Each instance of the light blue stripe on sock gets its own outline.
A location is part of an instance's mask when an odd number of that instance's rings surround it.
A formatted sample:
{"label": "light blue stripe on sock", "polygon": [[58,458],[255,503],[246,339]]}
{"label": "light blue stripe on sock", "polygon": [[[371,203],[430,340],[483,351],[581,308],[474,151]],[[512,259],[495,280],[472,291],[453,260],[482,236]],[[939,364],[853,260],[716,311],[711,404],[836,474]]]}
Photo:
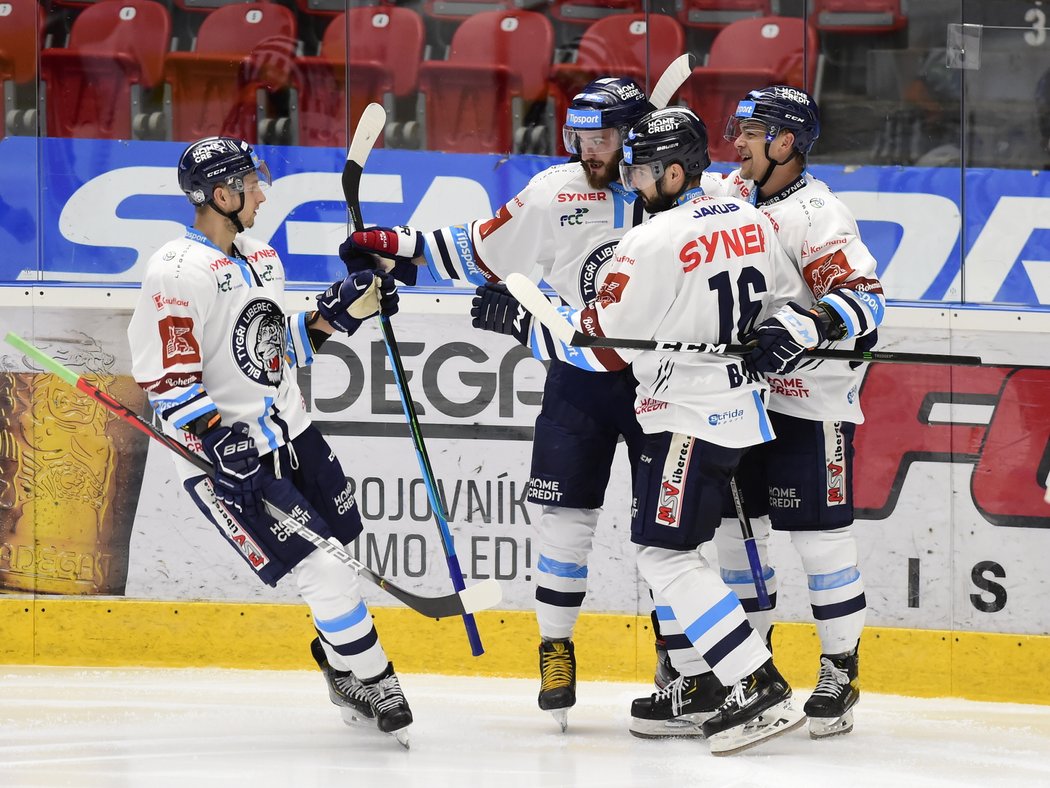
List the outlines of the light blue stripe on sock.
{"label": "light blue stripe on sock", "polygon": [[683,630],[691,642],[695,643],[706,633],[741,605],[736,595],[731,590],[726,596]]}
{"label": "light blue stripe on sock", "polygon": [[[746,570],[730,570],[722,569],[720,572],[722,580],[728,584],[753,584],[753,576],[750,569]],[[763,579],[767,581],[773,578],[774,574],[772,567],[763,567]]]}
{"label": "light blue stripe on sock", "polygon": [[571,563],[557,561],[548,557],[541,555],[538,562],[537,567],[539,571],[559,577],[575,579],[582,579],[588,577],[588,567],[585,565],[579,565]]}
{"label": "light blue stripe on sock", "polygon": [[808,576],[808,586],[810,590],[818,591],[829,590],[845,586],[856,581],[860,578],[860,573],[857,567],[853,566],[833,573]]}
{"label": "light blue stripe on sock", "polygon": [[655,609],[658,621],[676,621],[674,613],[670,606],[664,606],[656,605]]}
{"label": "light blue stripe on sock", "polygon": [[354,626],[367,618],[369,614],[365,603],[362,601],[353,609],[347,613],[334,619],[322,620],[314,619],[315,625],[320,631],[332,633],[346,630]]}

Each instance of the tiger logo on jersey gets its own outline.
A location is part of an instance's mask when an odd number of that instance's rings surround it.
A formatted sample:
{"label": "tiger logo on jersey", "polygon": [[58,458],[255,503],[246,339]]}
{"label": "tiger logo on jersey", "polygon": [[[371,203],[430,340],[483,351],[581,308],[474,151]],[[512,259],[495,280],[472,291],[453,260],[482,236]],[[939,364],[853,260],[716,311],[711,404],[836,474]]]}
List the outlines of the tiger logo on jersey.
{"label": "tiger logo on jersey", "polygon": [[245,375],[259,384],[276,387],[281,383],[285,342],[285,318],[279,306],[269,299],[252,299],[242,310],[235,322],[232,335],[232,349],[235,362]]}
{"label": "tiger logo on jersey", "polygon": [[579,278],[579,286],[581,298],[584,304],[591,304],[598,296],[598,285],[604,278],[601,273],[602,269],[613,261],[615,250],[618,244],[618,240],[613,240],[603,244],[592,251],[586,257],[581,268]]}

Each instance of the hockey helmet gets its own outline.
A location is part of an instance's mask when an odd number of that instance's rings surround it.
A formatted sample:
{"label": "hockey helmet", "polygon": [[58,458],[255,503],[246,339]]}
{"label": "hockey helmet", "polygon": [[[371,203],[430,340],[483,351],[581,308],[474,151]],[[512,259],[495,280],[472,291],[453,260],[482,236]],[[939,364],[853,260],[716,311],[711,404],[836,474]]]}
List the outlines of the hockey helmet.
{"label": "hockey helmet", "polygon": [[708,151],[708,135],[703,121],[692,111],[684,107],[674,106],[656,110],[643,117],[629,132],[623,144],[623,159],[620,164],[621,181],[625,187],[639,191],[658,181],[669,166],[675,162],[682,166],[688,179],[698,177],[711,163]]}
{"label": "hockey helmet", "polygon": [[807,155],[820,134],[819,108],[813,97],[801,89],[784,85],[775,85],[766,88],[750,91],[744,99],[740,101],[733,115],[728,120],[724,136],[727,141],[734,142],[741,132],[741,124],[751,121],[762,123],[766,128],[766,143],[771,143],[781,131],[791,131],[795,136],[793,147],[802,157]]}
{"label": "hockey helmet", "polygon": [[[211,202],[214,186],[223,185],[233,191],[243,194],[246,189],[245,178],[252,173],[258,173],[258,187],[261,191],[269,187],[271,180],[269,171],[265,163],[257,157],[250,145],[246,142],[229,137],[215,136],[198,140],[187,147],[181,156],[178,168],[179,185],[193,205],[201,206]],[[251,184],[246,188],[252,188],[255,184]]]}
{"label": "hockey helmet", "polygon": [[572,100],[568,108],[563,129],[563,140],[566,151],[579,155],[582,147],[588,152],[599,154],[611,152],[620,148],[628,130],[643,116],[653,109],[642,88],[630,78],[603,77],[589,83]]}

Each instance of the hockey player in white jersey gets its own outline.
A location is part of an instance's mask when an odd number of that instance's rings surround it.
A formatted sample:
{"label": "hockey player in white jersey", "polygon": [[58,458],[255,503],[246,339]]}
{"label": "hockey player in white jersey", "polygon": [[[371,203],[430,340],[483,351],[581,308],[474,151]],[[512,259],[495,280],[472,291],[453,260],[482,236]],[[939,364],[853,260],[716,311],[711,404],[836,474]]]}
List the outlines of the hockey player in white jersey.
{"label": "hockey player in white jersey", "polygon": [[[542,360],[550,360],[541,413],[536,424],[528,500],[543,507],[536,531],[539,545],[535,602],[541,640],[539,648],[541,683],[538,706],[551,712],[565,729],[568,709],[576,701],[576,660],[572,636],[587,589],[588,561],[618,439],[625,439],[632,468],[636,465],[642,438],[633,409],[635,381],[629,368],[608,372],[565,364],[565,349],[496,283],[515,272],[542,276],[565,303],[578,310],[595,299],[599,280],[612,263],[614,247],[625,232],[645,219],[642,201],[618,181],[622,142],[627,130],[652,107],[639,86],[630,79],[603,77],[588,84],[569,104],[563,131],[565,145],[580,161],[556,165],[540,172],[491,219],[422,233],[412,228],[374,228],[353,234],[340,253],[355,247],[396,259],[394,274],[411,285],[416,271],[409,261],[425,264],[435,277],[480,285],[473,312],[475,327],[512,335]],[[704,174],[704,184],[715,185],[715,178]]]}
{"label": "hockey player in white jersey", "polygon": [[[752,629],[737,598],[696,548],[711,540],[719,523],[729,480],[746,448],[775,438],[765,408],[766,382],[748,371],[741,359],[723,355],[584,348],[579,363],[615,371],[631,364],[638,382],[635,405],[645,439],[634,485],[632,528],[640,572],[651,588],[660,619],[676,621],[698,660],[708,664],[724,690],[711,703],[703,728],[715,755],[743,750],[804,723],[805,716],[791,707],[791,689],[776,669],[764,640]],[[735,341],[782,305],[805,296],[806,288],[776,241],[773,226],[763,214],[738,199],[704,194],[699,177],[709,164],[706,127],[689,109],[675,107],[654,111],[636,124],[625,141],[620,180],[640,194],[653,218],[628,232],[620,242],[594,302],[567,315],[577,330],[590,335],[719,344]]]}
{"label": "hockey player in white jersey", "polygon": [[[751,340],[758,345],[746,361],[752,370],[765,376],[771,388],[769,408],[778,439],[749,451],[737,473],[746,508],[756,537],[770,602],[776,605],[776,575],[766,559],[769,527],[788,532],[807,576],[811,606],[822,648],[816,688],[805,705],[811,737],[820,738],[852,730],[853,708],[859,698],[858,647],[867,608],[853,530],[853,438],[856,425],[863,421],[858,394],[861,372],[859,364],[828,361],[802,363],[801,326],[818,335],[823,346],[871,350],[886,306],[874,259],[861,240],[852,214],[821,182],[805,171],[806,157],[819,134],[819,109],[811,96],[794,87],[774,86],[749,92],[726,126],[726,138],[734,143],[742,165],[725,179],[728,193],[751,202],[771,219],[779,240],[810,291],[799,304],[819,317],[785,315],[760,324]],[[760,610],[737,517],[729,514],[715,537],[722,575],[739,596],[755,629],[768,639],[774,610]],[[697,735],[697,727],[687,724],[688,708],[673,716],[665,707],[663,735]],[[683,682],[703,687],[710,679],[687,670]],[[677,667],[675,649],[670,650],[671,662]],[[676,635],[665,633],[670,646]]]}
{"label": "hockey player in white jersey", "polygon": [[263,508],[263,497],[287,512],[299,512],[309,529],[348,545],[363,529],[349,483],[331,447],[310,421],[291,367],[307,365],[334,329],[352,334],[366,318],[397,311],[397,287],[390,275],[370,271],[350,275],[318,296],[318,310],[287,315],[283,311],[285,277],[282,262],[271,247],[242,232],[252,227],[269,181],[268,171],[246,142],[226,137],[210,137],[188,145],[179,162],[179,184],[195,208],[194,224],[180,237],[162,246],[148,261],[141,291],[128,331],[134,379],[145,389],[166,433],[206,457],[215,467],[211,478],[177,457],[178,472],[192,500],[263,582],[273,585],[290,572],[312,613],[317,635],[310,648],[344,720],[366,722],[406,743],[412,714],[361,596],[357,572],[300,537],[285,531]]}

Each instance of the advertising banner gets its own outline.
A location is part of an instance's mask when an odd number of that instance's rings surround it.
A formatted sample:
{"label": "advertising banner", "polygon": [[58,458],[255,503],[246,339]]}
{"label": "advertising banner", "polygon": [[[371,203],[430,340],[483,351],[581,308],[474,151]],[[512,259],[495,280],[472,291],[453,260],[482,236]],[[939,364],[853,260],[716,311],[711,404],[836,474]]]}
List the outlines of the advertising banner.
{"label": "advertising banner", "polygon": [[[873,625],[1036,634],[1050,632],[1050,579],[1043,568],[1050,549],[1050,507],[1042,500],[1050,459],[1050,370],[1035,365],[1046,356],[1040,333],[974,328],[984,317],[972,314],[965,328],[916,328],[913,316],[934,310],[892,308],[881,345],[884,349],[982,355],[989,366],[972,368],[870,364],[860,393],[867,420],[857,431],[855,477],[861,566]],[[176,480],[170,452],[152,441],[147,449],[124,436],[78,394],[30,370],[21,358],[3,353],[0,440],[3,496],[0,500],[0,582],[8,590],[125,594],[136,599],[298,601],[293,582],[269,589],[194,508]],[[540,404],[544,367],[508,338],[471,329],[465,315],[470,298],[460,297],[462,310],[399,314],[394,321],[422,427],[467,583],[492,576],[504,583],[503,609],[531,610],[538,550],[534,535],[539,508],[525,501],[533,425]],[[313,366],[298,373],[311,417],[332,443],[352,482],[367,530],[353,550],[375,570],[420,593],[447,593],[451,584],[378,326],[366,325],[354,337],[329,340]],[[93,372],[114,394],[140,410],[144,403],[127,381],[126,312],[9,309],[0,318],[0,332],[17,331],[80,370]],[[636,572],[629,536],[630,484],[625,451],[619,452],[592,554],[586,611],[646,613],[650,599]],[[783,534],[774,534],[772,558],[780,578],[780,620],[810,620],[807,586],[797,555]],[[363,583],[370,604],[395,605],[394,599]],[[35,473],[32,500],[25,500],[26,473]],[[92,338],[81,331],[85,314],[92,316]],[[27,433],[31,413],[42,421]]]}
{"label": "advertising banner", "polygon": [[[855,212],[863,237],[879,263],[879,273],[890,298],[900,301],[964,301],[1018,305],[1050,305],[1050,172],[979,169],[813,165],[809,172],[827,182]],[[148,255],[192,218],[191,209],[178,187],[175,168],[183,143],[8,137],[0,142],[0,206],[6,254],[0,262],[0,281],[35,279],[112,285],[137,283]],[[376,149],[360,184],[364,216],[370,224],[405,224],[427,229],[491,216],[541,170],[558,161],[550,157],[482,155]],[[258,147],[275,178],[253,233],[278,249],[291,281],[329,283],[342,269],[335,252],[345,236],[346,211],[339,179],[346,153],[338,148]],[[434,284],[424,274],[419,284]]]}

